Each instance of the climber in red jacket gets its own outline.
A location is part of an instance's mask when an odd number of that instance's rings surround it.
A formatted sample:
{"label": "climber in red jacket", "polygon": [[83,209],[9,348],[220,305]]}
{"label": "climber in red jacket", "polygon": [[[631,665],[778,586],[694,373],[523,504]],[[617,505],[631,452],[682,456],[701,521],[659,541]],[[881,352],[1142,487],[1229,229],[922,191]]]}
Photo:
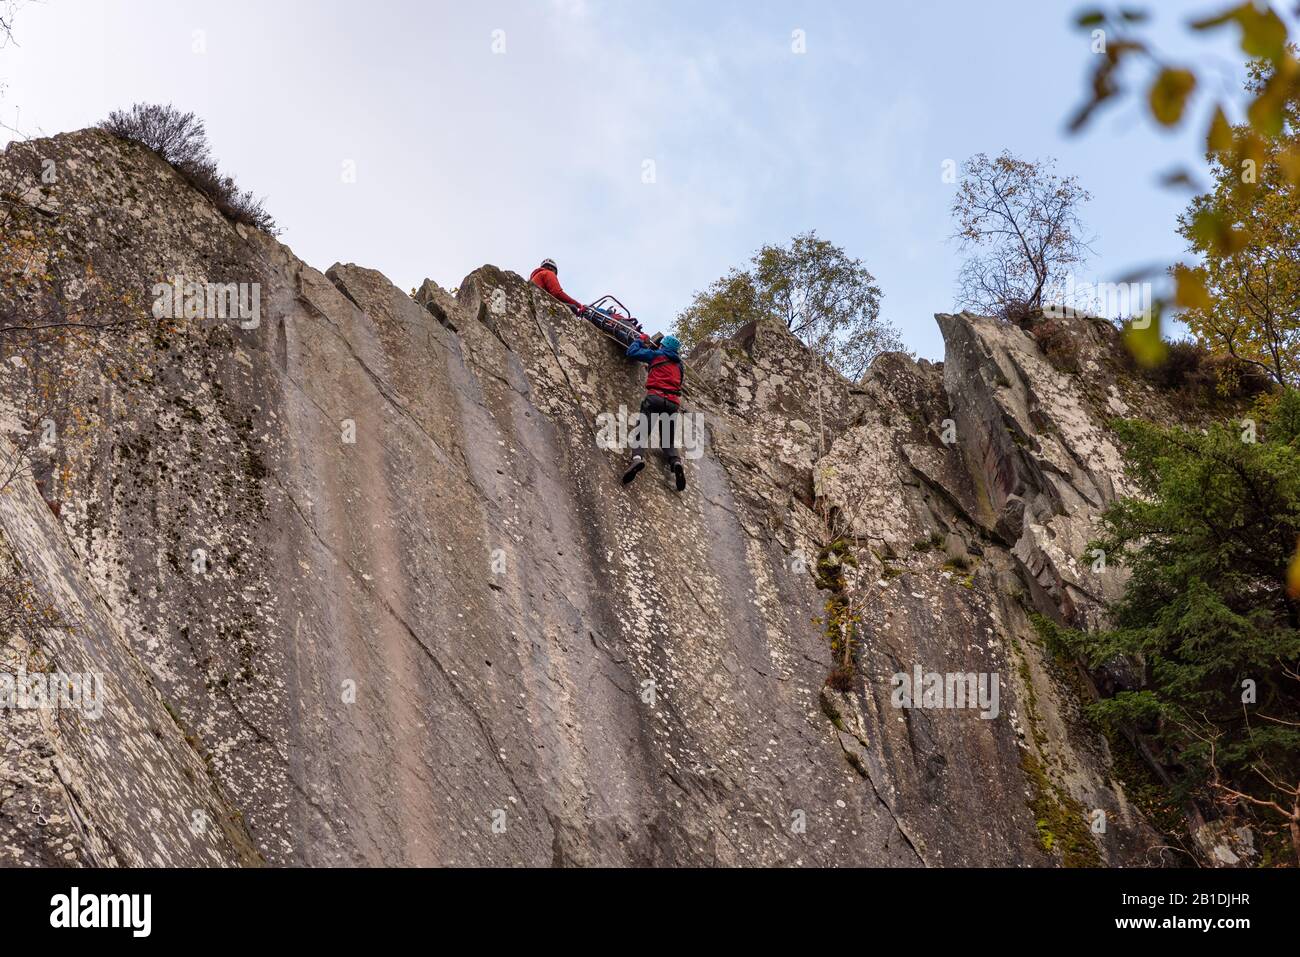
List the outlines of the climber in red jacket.
{"label": "climber in red jacket", "polygon": [[565,293],[558,280],[558,269],[554,260],[547,258],[530,274],[530,282],[534,284],[565,304],[576,314],[581,315],[585,314],[585,306]]}
{"label": "climber in red jacket", "polygon": [[[668,335],[656,346],[647,335],[643,334],[627,346],[626,357],[649,365],[645,386],[647,393],[639,409],[644,421],[657,436],[658,443],[674,475],[677,491],[684,491],[687,483],[684,468],[677,446],[677,429],[680,424],[680,407],[684,366],[678,354],[680,345],[676,337]],[[651,436],[647,434],[639,434],[631,438],[633,459],[622,480],[625,485],[634,480],[645,464],[644,453]]]}

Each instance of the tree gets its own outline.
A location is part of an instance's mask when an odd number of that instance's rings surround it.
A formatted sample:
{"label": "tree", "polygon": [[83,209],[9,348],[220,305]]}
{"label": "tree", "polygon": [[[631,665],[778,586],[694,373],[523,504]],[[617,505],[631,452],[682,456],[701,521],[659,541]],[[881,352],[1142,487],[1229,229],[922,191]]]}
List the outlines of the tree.
{"label": "tree", "polygon": [[[1290,182],[1278,160],[1290,150],[1300,149],[1295,110],[1288,110],[1280,134],[1266,137],[1263,169],[1240,168],[1235,164],[1237,149],[1214,150],[1207,154],[1215,184],[1210,192],[1194,197],[1179,219],[1179,231],[1202,261],[1193,267],[1177,265],[1172,271],[1181,286],[1194,290],[1183,316],[1193,333],[1214,353],[1223,354],[1256,366],[1281,385],[1300,382],[1300,184]],[[1257,60],[1251,65],[1247,89],[1256,93],[1269,85],[1274,68],[1267,61]],[[1231,130],[1231,142],[1241,143],[1253,135],[1245,123]],[[1225,224],[1235,241],[1222,243],[1213,224]],[[1243,174],[1258,179],[1252,191],[1241,189]]]}
{"label": "tree", "polygon": [[12,30],[18,9],[22,4],[22,0],[0,0],[0,50],[14,42]]}
{"label": "tree", "polygon": [[716,280],[704,290],[695,293],[691,304],[676,318],[673,333],[687,350],[708,339],[730,338],[745,326],[763,317],[765,313],[760,303],[757,285],[751,272],[733,268],[728,274]]}
{"label": "tree", "polygon": [[1080,206],[1091,198],[1074,177],[1059,177],[1053,173],[1054,161],[1024,161],[1005,151],[993,159],[980,152],[963,165],[963,179],[951,209],[963,249],[982,250],[964,263],[959,276],[958,306],[1008,320],[1041,313],[1045,293],[1062,281],[1070,268],[1084,262],[1091,249],[1081,235]]}
{"label": "tree", "polygon": [[[1270,4],[1247,1],[1232,4],[1189,24],[1198,33],[1236,29],[1242,53],[1269,66],[1266,81],[1247,84],[1249,96],[1241,106],[1248,123],[1234,131],[1227,119],[1226,99],[1210,94],[1204,143],[1211,154],[1225,154],[1224,166],[1282,176],[1293,186],[1300,185],[1300,146],[1293,142],[1278,149],[1269,144],[1300,116],[1300,62],[1286,22]],[[1211,91],[1223,84],[1202,82],[1203,68],[1165,60],[1141,34],[1150,17],[1146,9],[1126,6],[1114,11],[1094,7],[1077,15],[1076,26],[1090,34],[1090,49],[1094,60],[1089,95],[1068,124],[1073,131],[1084,129],[1101,108],[1130,94],[1132,76],[1144,77],[1146,109],[1158,125],[1175,130],[1197,111],[1187,109],[1199,91]],[[1176,283],[1172,297],[1160,296],[1154,303],[1154,322],[1126,334],[1126,343],[1140,363],[1157,364],[1163,355],[1160,318],[1166,307],[1201,308],[1207,301],[1206,277],[1193,270],[1174,268]],[[1211,206],[1199,211],[1195,228],[1201,245],[1229,257],[1244,245],[1245,237],[1224,210]],[[1242,202],[1249,201],[1262,180],[1261,175],[1241,175],[1233,187]],[[1190,184],[1194,177],[1185,169],[1177,169],[1164,176],[1168,185]]]}
{"label": "tree", "polygon": [[747,270],[734,269],[695,296],[692,302],[676,319],[674,333],[688,350],[709,338],[727,338],[749,323],[764,318],[777,319],[834,368],[851,380],[859,380],[879,353],[903,349],[896,327],[879,317],[881,290],[861,260],[850,258],[842,248],[817,237],[814,230],[794,237],[789,246],[765,245],[753,256]]}
{"label": "tree", "polygon": [[1102,549],[1109,562],[1128,566],[1133,572],[1122,599],[1112,608],[1112,627],[1096,632],[1058,631],[1057,636],[1094,666],[1123,659],[1140,665],[1141,685],[1118,691],[1091,706],[1094,716],[1111,725],[1149,730],[1180,797],[1199,797],[1225,807],[1249,805],[1265,812],[1279,808],[1300,857],[1300,833],[1290,818],[1300,784],[1300,569],[1291,556],[1300,532],[1300,392],[1290,390],[1263,405],[1258,442],[1253,420],[1203,431],[1160,427],[1140,420],[1115,423],[1141,497],[1122,498],[1103,514],[1100,539],[1088,547]]}
{"label": "tree", "polygon": [[[13,32],[13,28],[18,12],[26,0],[0,0],[0,51],[11,45],[16,45]],[[0,121],[0,129],[10,134],[21,138],[21,132],[5,121]],[[0,76],[0,98],[3,97],[7,84],[4,78]]]}

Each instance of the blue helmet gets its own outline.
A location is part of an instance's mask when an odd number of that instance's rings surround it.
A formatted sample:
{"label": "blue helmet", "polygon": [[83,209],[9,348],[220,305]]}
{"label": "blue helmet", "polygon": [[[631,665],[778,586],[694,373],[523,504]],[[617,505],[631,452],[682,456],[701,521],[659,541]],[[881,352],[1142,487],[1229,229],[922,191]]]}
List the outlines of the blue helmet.
{"label": "blue helmet", "polygon": [[662,350],[671,354],[677,354],[680,344],[676,337],[669,335],[663,338],[660,344]]}

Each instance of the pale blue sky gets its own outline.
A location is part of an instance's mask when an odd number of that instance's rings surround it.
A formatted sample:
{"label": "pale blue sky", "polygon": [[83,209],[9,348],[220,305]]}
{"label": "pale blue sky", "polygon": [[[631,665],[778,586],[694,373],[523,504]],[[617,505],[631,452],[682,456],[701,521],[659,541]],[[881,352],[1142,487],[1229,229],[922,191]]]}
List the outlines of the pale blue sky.
{"label": "pale blue sky", "polygon": [[[428,276],[449,287],[485,261],[526,274],[545,255],[558,259],[565,288],[586,302],[607,291],[619,294],[652,329],[665,328],[696,291],[766,243],[812,228],[866,262],[884,291],[883,311],[920,355],[937,359],[943,350],[931,314],[952,308],[959,251],[948,239],[953,185],[941,182],[942,161],[1008,148],[1026,157],[1054,156],[1095,195],[1085,214],[1097,254],[1086,278],[1106,280],[1182,253],[1172,226],[1186,196],[1158,185],[1159,173],[1197,156],[1196,139],[1156,133],[1130,104],[1073,139],[1062,128],[1084,89],[1089,40],[1070,26],[1080,4],[1042,1],[627,3],[574,0],[463,3],[126,0],[47,0],[21,9],[17,46],[0,51],[4,118],[30,132],[53,133],[87,126],[133,101],[169,101],[204,116],[218,161],[244,186],[264,195],[295,253],[320,269],[347,260],[380,270],[406,289]],[[1160,0],[1153,33],[1166,53],[1213,53],[1227,83],[1240,66],[1227,34],[1215,45],[1193,40],[1181,24],[1227,0]],[[356,183],[341,181],[344,161],[356,162]],[[794,30],[805,31],[806,53],[791,50]],[[654,183],[644,182],[647,159],[654,162]]]}

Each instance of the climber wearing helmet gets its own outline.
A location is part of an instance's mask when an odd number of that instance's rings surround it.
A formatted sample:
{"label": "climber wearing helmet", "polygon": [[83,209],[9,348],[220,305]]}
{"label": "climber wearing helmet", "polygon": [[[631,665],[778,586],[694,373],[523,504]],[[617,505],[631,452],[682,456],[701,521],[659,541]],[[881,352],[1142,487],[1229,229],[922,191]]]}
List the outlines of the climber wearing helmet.
{"label": "climber wearing helmet", "polygon": [[684,366],[678,355],[679,341],[673,336],[665,336],[656,348],[648,336],[644,334],[630,344],[626,354],[628,358],[649,364],[646,382],[646,395],[640,407],[648,427],[644,429],[634,429],[631,434],[632,461],[622,480],[625,485],[634,480],[645,464],[643,452],[653,433],[658,430],[662,449],[674,474],[678,492],[687,488],[684,467],[676,445],[677,430]]}
{"label": "climber wearing helmet", "polygon": [[558,280],[558,268],[554,260],[547,258],[531,273],[529,281],[566,305],[576,314],[585,315],[586,309],[582,304],[565,293]]}

